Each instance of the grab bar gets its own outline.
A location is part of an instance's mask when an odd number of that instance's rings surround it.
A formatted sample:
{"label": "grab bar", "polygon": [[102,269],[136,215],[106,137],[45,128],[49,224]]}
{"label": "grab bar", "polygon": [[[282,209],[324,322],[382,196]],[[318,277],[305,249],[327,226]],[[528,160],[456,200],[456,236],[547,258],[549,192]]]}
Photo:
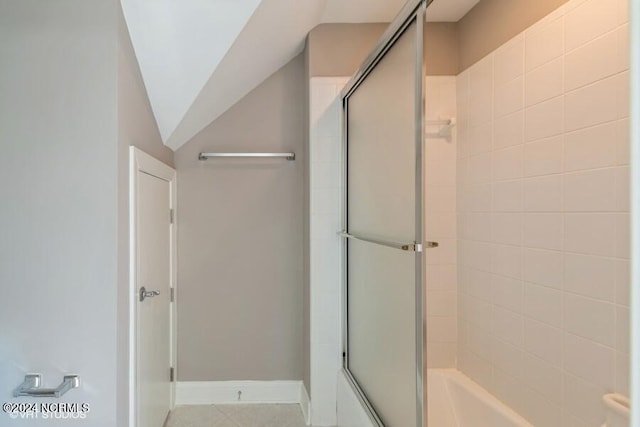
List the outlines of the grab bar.
{"label": "grab bar", "polygon": [[80,385],[80,377],[77,375],[65,375],[61,384],[56,388],[40,388],[42,376],[39,374],[27,374],[25,377],[24,382],[17,387],[13,392],[13,397],[20,397],[24,396],[33,397],[52,397],[59,398],[72,388],[78,388]]}
{"label": "grab bar", "polygon": [[[400,243],[377,239],[372,238],[360,235],[356,235],[348,233],[346,231],[342,231],[338,233],[340,237],[362,241],[402,250],[407,251],[422,252],[422,245],[415,242],[409,243]],[[438,242],[426,242],[426,248],[433,248],[438,247]]]}

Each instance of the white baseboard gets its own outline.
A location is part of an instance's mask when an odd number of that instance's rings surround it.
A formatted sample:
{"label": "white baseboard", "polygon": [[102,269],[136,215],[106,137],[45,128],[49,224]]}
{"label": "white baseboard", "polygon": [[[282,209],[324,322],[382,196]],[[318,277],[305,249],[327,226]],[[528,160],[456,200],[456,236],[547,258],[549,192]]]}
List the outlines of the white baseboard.
{"label": "white baseboard", "polygon": [[175,404],[180,405],[232,404],[299,404],[305,419],[309,425],[310,405],[310,400],[306,389],[302,381],[195,381],[191,382],[177,382]]}

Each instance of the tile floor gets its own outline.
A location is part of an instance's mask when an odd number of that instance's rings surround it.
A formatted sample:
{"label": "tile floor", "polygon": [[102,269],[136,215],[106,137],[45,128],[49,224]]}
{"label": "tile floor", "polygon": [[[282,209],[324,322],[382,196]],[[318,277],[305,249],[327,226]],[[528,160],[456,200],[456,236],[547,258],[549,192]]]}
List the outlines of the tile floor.
{"label": "tile floor", "polygon": [[237,404],[233,405],[204,405],[178,406],[170,414],[165,427],[306,427],[300,407],[295,404],[277,404],[273,405],[253,404]]}

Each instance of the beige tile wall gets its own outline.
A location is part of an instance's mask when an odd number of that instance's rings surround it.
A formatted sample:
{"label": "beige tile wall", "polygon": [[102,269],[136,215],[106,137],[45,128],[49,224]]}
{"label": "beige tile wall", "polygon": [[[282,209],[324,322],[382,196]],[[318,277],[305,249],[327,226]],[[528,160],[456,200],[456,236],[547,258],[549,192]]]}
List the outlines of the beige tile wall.
{"label": "beige tile wall", "polygon": [[[427,250],[425,272],[427,291],[427,368],[454,368],[456,363],[457,318],[456,285],[456,138],[454,131],[451,138],[427,138],[425,145],[426,149],[425,200],[425,233],[428,241],[437,241],[440,247]],[[426,119],[448,119],[456,116],[456,76],[427,76],[425,81],[426,99]],[[438,126],[427,127],[427,132],[436,133],[441,128]]]}
{"label": "beige tile wall", "polygon": [[459,75],[457,82],[458,121],[457,179],[458,243],[458,367],[537,426],[599,426],[604,419],[601,394],[615,390],[628,395],[629,355],[629,270],[628,13],[625,0],[572,0]]}

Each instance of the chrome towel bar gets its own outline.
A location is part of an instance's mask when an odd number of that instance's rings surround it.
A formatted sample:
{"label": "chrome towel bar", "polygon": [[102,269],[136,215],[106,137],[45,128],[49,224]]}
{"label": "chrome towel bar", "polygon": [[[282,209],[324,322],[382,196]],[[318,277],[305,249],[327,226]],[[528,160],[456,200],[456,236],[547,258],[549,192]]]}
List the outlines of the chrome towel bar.
{"label": "chrome towel bar", "polygon": [[202,161],[206,160],[210,158],[283,158],[287,160],[291,161],[295,160],[295,152],[277,153],[273,153],[199,153],[198,159]]}
{"label": "chrome towel bar", "polygon": [[[377,239],[360,235],[351,234],[344,231],[337,233],[340,237],[362,241],[402,250],[405,251],[422,252],[422,245],[415,242],[407,243],[400,243]],[[438,247],[438,242],[426,242],[426,248],[433,248]]]}
{"label": "chrome towel bar", "polygon": [[25,377],[24,382],[13,391],[13,397],[20,397],[24,396],[33,397],[52,397],[59,398],[72,388],[78,388],[80,385],[80,377],[77,375],[65,375],[61,384],[56,388],[40,388],[41,384],[41,374],[27,374]]}

